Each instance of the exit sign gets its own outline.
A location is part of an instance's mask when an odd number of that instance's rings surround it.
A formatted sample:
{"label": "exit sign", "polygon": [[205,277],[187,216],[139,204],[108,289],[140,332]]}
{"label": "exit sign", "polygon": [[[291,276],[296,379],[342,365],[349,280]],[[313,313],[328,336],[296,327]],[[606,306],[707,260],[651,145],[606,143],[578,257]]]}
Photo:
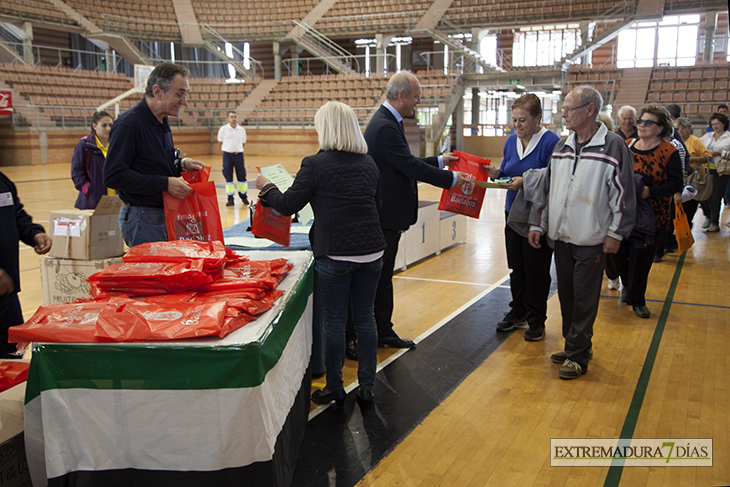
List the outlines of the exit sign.
{"label": "exit sign", "polygon": [[521,84],[521,80],[519,79],[509,79],[507,84],[511,86],[516,85],[514,86],[519,85]]}

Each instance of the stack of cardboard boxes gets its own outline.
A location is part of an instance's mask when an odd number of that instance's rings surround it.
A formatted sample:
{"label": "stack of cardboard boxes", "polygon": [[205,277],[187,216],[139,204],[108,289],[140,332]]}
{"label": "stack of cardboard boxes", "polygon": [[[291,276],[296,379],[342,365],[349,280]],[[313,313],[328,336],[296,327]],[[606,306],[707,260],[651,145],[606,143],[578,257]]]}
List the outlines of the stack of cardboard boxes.
{"label": "stack of cardboard boxes", "polygon": [[53,245],[48,257],[42,258],[40,262],[44,304],[55,304],[73,302],[80,298],[90,298],[90,286],[87,280],[88,276],[112,264],[120,262],[124,251],[124,244],[118,224],[118,215],[122,203],[118,196],[103,196],[95,210],[70,210],[54,211],[50,213],[49,222]]}

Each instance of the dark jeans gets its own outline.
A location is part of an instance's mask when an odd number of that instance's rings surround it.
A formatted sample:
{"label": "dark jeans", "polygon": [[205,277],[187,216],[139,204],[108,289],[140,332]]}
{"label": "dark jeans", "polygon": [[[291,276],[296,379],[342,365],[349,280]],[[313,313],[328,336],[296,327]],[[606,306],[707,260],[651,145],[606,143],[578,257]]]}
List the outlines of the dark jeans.
{"label": "dark jeans", "polygon": [[333,260],[325,256],[317,258],[315,262],[315,269],[318,275],[316,279],[316,292],[322,297],[320,310],[325,331],[325,360],[327,389],[331,391],[343,390],[342,371],[345,355],[345,331],[349,302],[351,306],[358,343],[358,378],[361,388],[371,390],[374,384],[377,362],[377,350],[378,340],[373,309],[376,289],[383,265],[382,259],[367,263],[360,263]]}
{"label": "dark jeans", "polygon": [[546,319],[547,303],[551,281],[550,269],[553,251],[548,244],[545,236],[541,236],[541,249],[536,249],[529,245],[528,239],[522,236],[508,225],[505,225],[505,240],[508,266],[511,270],[510,281],[512,300],[509,307],[521,316],[526,312],[528,322],[531,328],[538,329],[543,327]]}
{"label": "dark jeans", "polygon": [[125,243],[130,247],[144,243],[168,240],[164,212],[164,208],[157,208],[123,205],[120,210],[119,217],[120,230]]}
{"label": "dark jeans", "polygon": [[386,241],[386,248],[382,257],[383,261],[382,272],[379,280],[375,297],[375,318],[379,337],[394,336],[392,318],[394,305],[392,280],[394,272],[395,261],[399,242],[401,235],[401,231],[395,230],[383,229],[384,236]]}
{"label": "dark jeans", "polygon": [[238,184],[238,192],[242,193],[246,193],[248,188],[243,153],[234,154],[223,152],[223,167],[222,171],[226,182],[226,192],[229,196],[234,194],[233,176],[233,171],[235,168],[236,177]]}
{"label": "dark jeans", "polygon": [[12,326],[18,325],[24,323],[22,312],[17,292],[12,292],[6,294],[0,295],[0,354],[11,353],[16,351],[15,344],[8,344],[8,329]]}
{"label": "dark jeans", "polygon": [[590,246],[578,246],[560,241],[556,241],[554,250],[557,274],[558,295],[560,300],[562,319],[562,332],[565,339],[565,351],[569,359],[586,366],[589,359],[588,349],[592,348],[593,325],[597,315],[606,257],[602,250],[602,245]]}

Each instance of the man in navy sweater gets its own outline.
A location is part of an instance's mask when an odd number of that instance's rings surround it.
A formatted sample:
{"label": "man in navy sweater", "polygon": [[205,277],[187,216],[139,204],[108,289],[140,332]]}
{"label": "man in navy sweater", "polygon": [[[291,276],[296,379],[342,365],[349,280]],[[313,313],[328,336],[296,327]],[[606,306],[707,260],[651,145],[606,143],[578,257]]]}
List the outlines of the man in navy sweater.
{"label": "man in navy sweater", "polygon": [[375,316],[378,329],[379,345],[397,348],[411,348],[415,346],[414,341],[402,339],[393,329],[392,317],[393,307],[393,291],[392,280],[400,235],[417,221],[418,203],[417,181],[422,181],[446,189],[464,184],[466,180],[456,172],[442,170],[445,162],[457,159],[449,153],[437,157],[417,158],[411,153],[404,130],[403,118],[414,118],[417,105],[420,101],[421,87],[417,77],[409,72],[399,72],[391,77],[386,89],[386,101],[373,116],[364,133],[368,148],[368,153],[375,161],[380,171],[382,203],[380,219],[386,242],[383,267],[375,299]]}
{"label": "man in navy sweater", "polygon": [[179,152],[174,146],[168,116],[177,117],[182,106],[187,106],[186,97],[189,87],[188,79],[189,69],[166,61],[157,66],[149,76],[144,97],[139,103],[122,114],[112,126],[108,151],[103,170],[103,181],[105,186],[117,190],[125,205],[120,211],[119,219],[121,234],[129,247],[148,242],[167,240],[163,200],[164,190],[178,198],[184,199],[192,190],[180,175],[182,171],[199,170],[205,166],[199,161],[188,158],[180,158]]}

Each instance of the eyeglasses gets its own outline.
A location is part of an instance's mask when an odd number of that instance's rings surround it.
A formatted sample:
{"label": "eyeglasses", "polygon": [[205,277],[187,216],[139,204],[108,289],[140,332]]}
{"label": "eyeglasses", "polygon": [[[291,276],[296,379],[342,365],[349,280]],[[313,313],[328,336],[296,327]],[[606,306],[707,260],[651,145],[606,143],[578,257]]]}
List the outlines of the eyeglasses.
{"label": "eyeglasses", "polygon": [[580,108],[585,107],[590,104],[590,102],[576,107],[567,107],[563,106],[561,110],[563,112],[570,114],[574,111]]}
{"label": "eyeglasses", "polygon": [[658,122],[653,121],[653,120],[640,119],[636,121],[636,125],[639,126],[645,125],[648,126],[655,125],[659,125]]}

